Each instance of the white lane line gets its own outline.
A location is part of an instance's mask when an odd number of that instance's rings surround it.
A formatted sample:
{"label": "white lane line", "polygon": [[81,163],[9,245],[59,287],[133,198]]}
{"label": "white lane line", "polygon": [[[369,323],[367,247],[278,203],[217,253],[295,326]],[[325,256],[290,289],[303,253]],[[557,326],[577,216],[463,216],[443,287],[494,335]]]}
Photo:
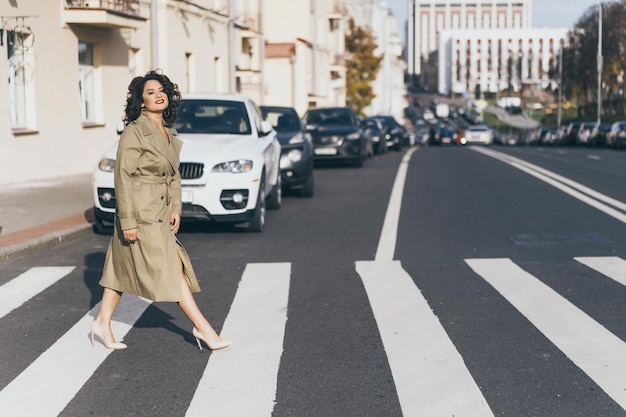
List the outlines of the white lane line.
{"label": "white lane line", "polygon": [[403,157],[394,182],[379,241],[375,258],[376,260],[385,261],[393,260],[397,237],[397,233],[401,208],[404,186],[408,168],[409,161],[412,155],[418,148],[415,147],[408,150]]}
{"label": "white lane line", "polygon": [[382,339],[394,379],[403,415],[407,417],[416,416],[442,417],[459,416],[494,416],[487,403],[464,363],[462,358],[412,279],[403,269],[399,261],[358,261],[355,267],[364,284]]}
{"label": "white lane line", "polygon": [[[111,352],[99,343],[92,347],[89,336],[91,323],[99,310],[99,303],[83,317],[47,350],[0,392],[0,415],[15,417],[53,417],[60,413]],[[115,313],[112,329],[118,341],[124,337],[151,302],[141,298],[129,295],[123,295]]]}
{"label": "white lane line", "polygon": [[[471,148],[476,151],[500,160],[508,164],[533,175],[537,178],[552,185],[573,196],[609,214],[610,208],[598,203],[594,205],[589,203],[589,198],[579,198],[580,194],[571,189],[577,190],[599,201],[603,202],[623,211],[626,211],[626,203],[603,194],[572,180],[515,157],[506,154],[491,150],[475,147]],[[546,177],[553,179],[565,185],[557,186],[554,181],[547,181]],[[624,221],[623,216],[618,218],[619,221]],[[618,212],[612,211],[612,213],[620,213]]]}
{"label": "white lane line", "polygon": [[235,297],[221,333],[222,337],[234,343],[226,349],[211,353],[209,361],[186,414],[191,417],[203,417],[208,415],[224,417],[257,416],[271,417],[275,400],[278,372],[283,346],[285,328],[286,324],[291,267],[291,263],[265,263],[261,264],[248,264],[244,272]]}
{"label": "white lane line", "polygon": [[73,271],[76,267],[34,267],[23,273],[0,287],[0,319],[52,285]]}
{"label": "white lane line", "polygon": [[553,343],[562,351],[624,409],[626,409],[626,343],[617,337],[535,277],[525,271],[508,259],[466,259],[466,263],[479,275],[489,283]]}
{"label": "white lane line", "polygon": [[616,257],[574,257],[575,260],[581,263],[626,286],[626,260]]}

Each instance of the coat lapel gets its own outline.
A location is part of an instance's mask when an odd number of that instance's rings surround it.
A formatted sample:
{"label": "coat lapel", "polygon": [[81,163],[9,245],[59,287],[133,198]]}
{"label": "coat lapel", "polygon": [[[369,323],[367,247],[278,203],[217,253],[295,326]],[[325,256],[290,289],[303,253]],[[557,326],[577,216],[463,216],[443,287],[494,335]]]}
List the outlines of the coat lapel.
{"label": "coat lapel", "polygon": [[142,130],[145,136],[149,138],[150,145],[156,149],[170,164],[173,170],[177,170],[179,162],[178,152],[176,152],[177,148],[174,147],[174,143],[178,138],[174,129],[166,128],[170,141],[170,145],[167,144],[155,122],[146,114],[142,113],[141,118]]}

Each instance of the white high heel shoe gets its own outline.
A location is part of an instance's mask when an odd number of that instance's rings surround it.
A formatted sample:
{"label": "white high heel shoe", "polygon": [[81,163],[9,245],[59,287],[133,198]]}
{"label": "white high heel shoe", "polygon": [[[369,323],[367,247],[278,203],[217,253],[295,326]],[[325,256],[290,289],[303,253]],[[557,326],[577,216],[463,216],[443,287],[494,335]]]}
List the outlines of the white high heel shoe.
{"label": "white high heel shoe", "polygon": [[95,346],[95,337],[99,338],[100,340],[106,348],[114,350],[119,350],[126,349],[127,345],[123,343],[119,342],[112,342],[107,339],[103,332],[98,323],[94,320],[91,327],[91,341],[92,347]]}
{"label": "white high heel shoe", "polygon": [[193,326],[192,333],[195,338],[199,348],[202,352],[203,349],[200,340],[201,340],[212,350],[217,350],[225,348],[231,345],[232,343],[231,341],[221,340],[220,342],[214,343],[209,342],[207,337],[204,335]]}

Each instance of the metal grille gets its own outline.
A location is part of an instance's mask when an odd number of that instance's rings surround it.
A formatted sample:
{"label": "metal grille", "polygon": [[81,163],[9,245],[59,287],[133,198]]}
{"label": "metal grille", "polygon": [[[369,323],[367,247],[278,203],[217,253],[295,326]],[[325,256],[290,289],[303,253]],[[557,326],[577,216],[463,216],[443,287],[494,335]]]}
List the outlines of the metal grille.
{"label": "metal grille", "polygon": [[186,179],[194,179],[201,178],[203,174],[204,168],[204,164],[200,163],[181,163],[179,167],[179,171],[181,176],[181,179],[185,180]]}

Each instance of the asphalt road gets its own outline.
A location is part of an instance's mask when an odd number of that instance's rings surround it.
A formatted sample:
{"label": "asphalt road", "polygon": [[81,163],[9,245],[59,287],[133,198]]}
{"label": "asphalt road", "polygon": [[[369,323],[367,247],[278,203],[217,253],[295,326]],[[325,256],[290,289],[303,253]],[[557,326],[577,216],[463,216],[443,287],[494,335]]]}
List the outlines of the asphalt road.
{"label": "asphalt road", "polygon": [[[216,328],[234,336],[232,348],[213,353],[197,351],[190,324],[174,303],[156,303],[134,308],[136,319],[119,319],[129,325],[124,337],[129,349],[108,354],[102,345],[90,346],[88,338],[90,315],[100,299],[99,278],[109,237],[93,235],[0,265],[0,285],[9,284],[35,267],[42,274],[61,269],[62,277],[0,317],[0,410],[12,410],[7,416],[32,415],[93,416],[403,416],[624,416],[626,405],[626,278],[626,213],[625,167],[626,152],[565,148],[494,147],[424,147],[416,150],[405,165],[396,151],[367,161],[363,168],[329,166],[316,168],[316,190],[313,199],[285,196],[281,210],[267,212],[267,228],[261,235],[189,222],[179,237],[189,252],[203,289],[196,300]],[[391,192],[402,166],[407,170],[400,197]],[[393,240],[392,259],[385,259],[379,248]],[[398,205],[397,230],[393,218],[394,200]]]}

